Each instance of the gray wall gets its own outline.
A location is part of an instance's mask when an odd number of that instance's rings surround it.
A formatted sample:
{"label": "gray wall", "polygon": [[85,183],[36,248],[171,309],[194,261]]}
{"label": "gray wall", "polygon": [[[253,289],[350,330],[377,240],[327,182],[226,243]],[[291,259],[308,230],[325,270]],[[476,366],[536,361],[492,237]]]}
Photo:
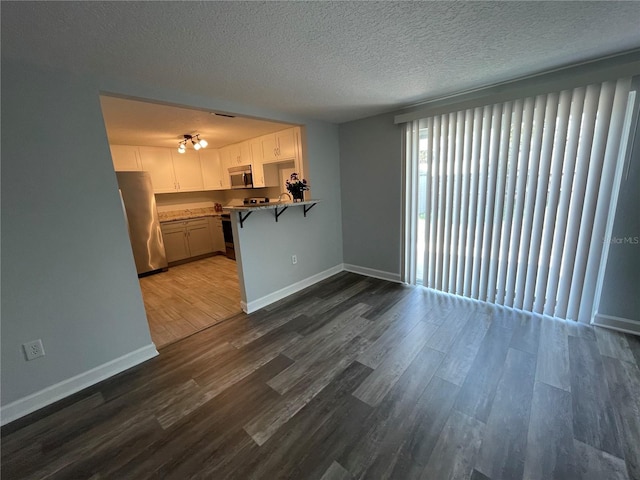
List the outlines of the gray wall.
{"label": "gray wall", "polygon": [[[309,164],[307,170],[311,188],[311,196],[321,200],[304,218],[302,206],[288,208],[275,223],[274,210],[265,210],[252,213],[241,229],[234,225],[235,242],[240,245],[242,273],[244,280],[244,295],[247,303],[253,302],[290,285],[342,264],[342,244],[340,190],[340,172],[338,148],[338,126],[312,121],[306,126],[306,147]],[[292,264],[291,257],[295,254],[298,260],[296,265]]]}
{"label": "gray wall", "polygon": [[[393,124],[394,114],[390,113],[351,122],[340,125],[340,149],[342,194],[344,263],[399,274],[401,265],[402,220],[401,215],[401,189],[402,169],[401,165],[402,127]],[[633,241],[611,244],[601,299],[599,313],[640,321],[640,245]],[[640,203],[640,129],[639,125],[629,179],[622,184],[618,203],[613,235],[618,238],[640,238],[640,217],[638,210]]]}
{"label": "gray wall", "polygon": [[[251,295],[262,296],[342,262],[339,181],[338,131],[336,126],[258,109],[213,98],[201,97],[112,78],[101,78],[37,68],[2,59],[2,343],[2,406],[124,355],[151,343],[140,291],[119,199],[99,102],[99,92],[106,92],[188,106],[233,112],[307,126],[308,172],[315,196],[327,198],[304,219],[296,207],[275,229],[273,219],[265,232],[255,231],[258,221],[252,225],[253,237],[242,237],[260,249],[263,259],[256,259],[245,271]],[[273,261],[266,256],[275,243],[288,241],[304,245],[298,270],[290,269],[290,262]],[[46,357],[29,362],[24,361],[21,344],[39,338],[43,339]],[[282,249],[288,254],[291,246]]]}
{"label": "gray wall", "polygon": [[[109,152],[96,85],[85,79],[27,68],[2,61],[2,256],[1,277],[2,284],[1,365],[3,405],[96,367],[151,343],[148,327]],[[21,344],[42,338],[46,356],[29,362],[25,361]]]}
{"label": "gray wall", "polygon": [[602,314],[640,322],[640,121],[637,126],[636,141],[631,159],[628,180],[623,178],[620,189],[606,269],[598,313]]}
{"label": "gray wall", "polygon": [[340,169],[342,200],[342,219],[344,263],[400,275],[401,263],[402,213],[402,170],[401,166],[402,128],[393,124],[393,114],[384,114],[340,125]]}

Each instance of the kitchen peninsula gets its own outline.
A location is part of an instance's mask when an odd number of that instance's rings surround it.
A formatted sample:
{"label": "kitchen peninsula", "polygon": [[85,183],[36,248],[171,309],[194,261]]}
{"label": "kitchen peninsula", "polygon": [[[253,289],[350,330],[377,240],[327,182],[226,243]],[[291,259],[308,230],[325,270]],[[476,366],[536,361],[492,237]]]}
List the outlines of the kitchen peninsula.
{"label": "kitchen peninsula", "polygon": [[[266,201],[240,205],[228,205],[222,208],[230,217],[236,251],[236,259],[241,289],[241,308],[248,314],[269,305],[337,271],[324,269],[319,276],[309,275],[309,270],[317,268],[313,239],[327,234],[323,229],[322,219],[330,215],[326,208],[330,202],[325,199],[310,198],[302,202],[282,201],[272,198]],[[280,284],[280,288],[273,287]]]}

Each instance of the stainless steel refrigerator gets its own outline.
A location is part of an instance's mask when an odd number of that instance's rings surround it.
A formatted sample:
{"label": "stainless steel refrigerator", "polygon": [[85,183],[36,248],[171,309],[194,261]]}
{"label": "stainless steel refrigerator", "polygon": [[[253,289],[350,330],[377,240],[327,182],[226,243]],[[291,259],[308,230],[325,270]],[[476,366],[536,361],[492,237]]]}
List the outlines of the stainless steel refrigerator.
{"label": "stainless steel refrigerator", "polygon": [[116,172],[119,188],[127,223],[138,276],[142,276],[149,273],[168,269],[168,265],[151,180],[149,172]]}

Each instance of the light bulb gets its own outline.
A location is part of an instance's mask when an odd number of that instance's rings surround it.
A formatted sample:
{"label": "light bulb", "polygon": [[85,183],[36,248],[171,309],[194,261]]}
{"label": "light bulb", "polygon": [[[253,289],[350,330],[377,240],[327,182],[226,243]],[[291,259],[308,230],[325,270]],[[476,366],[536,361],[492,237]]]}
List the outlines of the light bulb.
{"label": "light bulb", "polygon": [[184,144],[180,144],[178,148],[178,152],[182,154],[184,154],[186,150],[185,146]]}
{"label": "light bulb", "polygon": [[199,143],[202,148],[206,148],[208,146],[208,142],[206,140],[202,139],[201,140],[200,138]]}
{"label": "light bulb", "polygon": [[192,141],[193,145],[193,146],[196,151],[200,149],[201,147],[200,143],[197,141]]}

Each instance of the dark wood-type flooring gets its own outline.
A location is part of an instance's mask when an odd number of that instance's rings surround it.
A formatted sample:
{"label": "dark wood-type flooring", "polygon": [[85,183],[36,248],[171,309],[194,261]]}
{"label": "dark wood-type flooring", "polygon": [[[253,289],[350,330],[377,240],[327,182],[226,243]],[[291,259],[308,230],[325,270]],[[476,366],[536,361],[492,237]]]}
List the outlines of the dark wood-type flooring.
{"label": "dark wood-type flooring", "polygon": [[521,313],[430,291],[346,273],[342,273],[251,315],[241,314],[164,348],[160,356],[32,415],[2,428],[2,479],[149,479],[279,479],[495,479],[640,479],[640,339],[606,330]]}

